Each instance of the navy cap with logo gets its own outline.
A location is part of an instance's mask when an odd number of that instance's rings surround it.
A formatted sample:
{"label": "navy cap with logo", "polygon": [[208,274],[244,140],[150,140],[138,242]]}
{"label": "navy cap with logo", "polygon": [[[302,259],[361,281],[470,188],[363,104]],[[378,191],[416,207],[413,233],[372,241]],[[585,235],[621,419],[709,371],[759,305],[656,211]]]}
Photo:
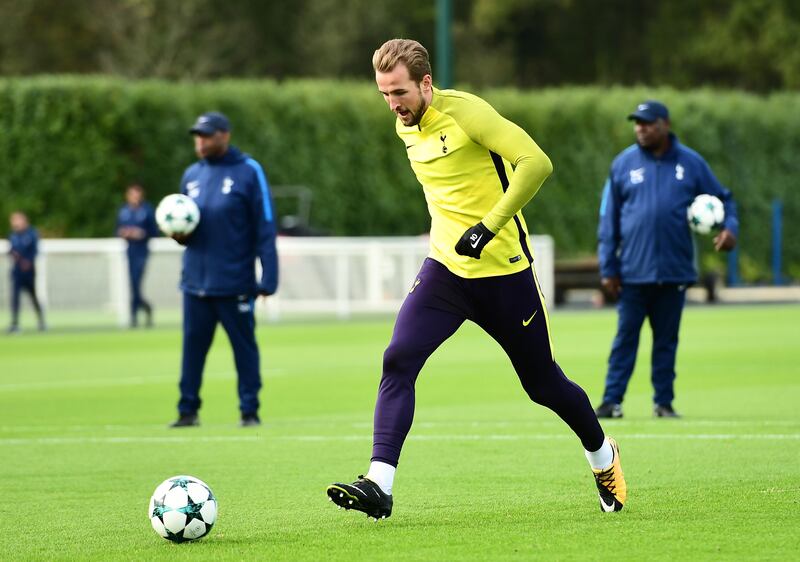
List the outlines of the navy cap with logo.
{"label": "navy cap with logo", "polygon": [[647,100],[637,105],[636,110],[628,116],[628,120],[638,120],[648,122],[654,122],[660,118],[667,120],[669,119],[669,112],[667,108],[663,103],[653,100]]}
{"label": "navy cap with logo", "polygon": [[189,131],[192,135],[211,135],[218,131],[228,132],[231,129],[229,120],[225,115],[219,112],[208,112],[199,116],[194,124]]}

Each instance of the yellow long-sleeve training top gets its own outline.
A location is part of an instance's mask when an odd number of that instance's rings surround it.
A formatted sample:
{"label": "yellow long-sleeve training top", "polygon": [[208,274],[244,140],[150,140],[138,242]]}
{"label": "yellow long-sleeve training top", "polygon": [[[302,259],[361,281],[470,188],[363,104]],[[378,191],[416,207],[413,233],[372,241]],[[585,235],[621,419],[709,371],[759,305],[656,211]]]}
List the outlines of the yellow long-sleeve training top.
{"label": "yellow long-sleeve training top", "polygon": [[[455,90],[439,90],[434,87],[432,100],[418,125],[407,127],[398,119],[396,123],[397,133],[404,142],[412,168],[423,188],[431,218],[430,257],[444,264],[452,273],[465,278],[477,278],[511,274],[530,268],[533,258],[527,243],[527,228],[521,210],[535,194],[553,169],[549,158],[523,129],[503,117],[488,103],[475,95]],[[480,221],[497,236],[484,247],[480,260],[459,255],[453,249],[463,233]]]}

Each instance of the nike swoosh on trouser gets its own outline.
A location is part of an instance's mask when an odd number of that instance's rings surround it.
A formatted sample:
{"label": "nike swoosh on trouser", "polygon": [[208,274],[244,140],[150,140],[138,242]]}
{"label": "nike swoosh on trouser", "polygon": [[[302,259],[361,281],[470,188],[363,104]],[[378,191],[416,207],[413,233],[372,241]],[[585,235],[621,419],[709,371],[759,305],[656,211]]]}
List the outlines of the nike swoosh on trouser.
{"label": "nike swoosh on trouser", "polygon": [[525,327],[529,325],[537,313],[538,312],[538,308],[531,316],[528,320],[523,320],[522,323]]}

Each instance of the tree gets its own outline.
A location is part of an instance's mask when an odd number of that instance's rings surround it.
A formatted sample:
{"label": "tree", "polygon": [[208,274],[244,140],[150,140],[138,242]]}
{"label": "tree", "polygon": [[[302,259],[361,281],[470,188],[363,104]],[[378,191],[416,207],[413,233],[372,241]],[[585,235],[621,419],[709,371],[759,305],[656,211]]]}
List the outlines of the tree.
{"label": "tree", "polygon": [[784,88],[800,89],[800,4],[792,0],[738,0],[727,9],[706,14],[702,31],[686,48],[687,59],[695,66],[697,76],[706,76],[710,81],[760,91]]}
{"label": "tree", "polygon": [[[382,41],[395,37],[410,37],[422,41],[435,59],[435,3],[430,0],[408,0],[403,6],[367,0],[295,0],[291,2],[188,0],[0,0],[0,12],[4,17],[4,33],[0,38],[0,75],[21,75],[43,73],[106,73],[124,76],[196,80],[224,77],[368,77],[370,54]],[[654,3],[638,0],[459,0],[454,3],[455,81],[478,86],[538,87],[565,84],[645,84],[693,87],[704,84],[762,91],[800,87],[800,3],[796,0],[675,0]]]}

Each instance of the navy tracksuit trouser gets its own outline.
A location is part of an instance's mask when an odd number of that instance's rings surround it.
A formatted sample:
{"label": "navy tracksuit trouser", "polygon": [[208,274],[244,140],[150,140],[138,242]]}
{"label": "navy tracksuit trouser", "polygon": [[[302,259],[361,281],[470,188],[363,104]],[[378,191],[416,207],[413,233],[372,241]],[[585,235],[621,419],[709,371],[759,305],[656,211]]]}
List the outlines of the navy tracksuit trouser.
{"label": "navy tracksuit trouser", "polygon": [[31,272],[19,274],[12,274],[11,309],[12,316],[11,323],[12,328],[18,326],[21,296],[23,291],[29,294],[37,316],[40,327],[44,325],[44,318],[42,308],[37,297],[35,285],[35,274]]}
{"label": "navy tracksuit trouser", "polygon": [[261,387],[259,352],[255,336],[254,300],[249,296],[213,297],[201,297],[184,292],[183,303],[183,348],[180,386],[181,396],[178,406],[179,414],[192,414],[197,412],[202,404],[199,394],[206,357],[212,342],[217,324],[221,323],[227,334],[232,346],[238,378],[238,390],[241,414],[254,414],[258,412],[259,404],[258,394]]}
{"label": "navy tracksuit trouser", "polygon": [[144,298],[142,294],[142,283],[148,257],[148,253],[144,252],[136,252],[134,253],[129,251],[128,255],[129,269],[129,275],[131,291],[131,319],[133,324],[136,324],[136,318],[139,307],[149,314],[151,311],[151,305]]}
{"label": "navy tracksuit trouser", "polygon": [[[604,434],[585,392],[576,384],[567,378],[554,358],[549,332],[549,318],[532,268],[510,275],[472,279],[461,278],[433,259],[427,258],[399,312],[391,341],[384,354],[383,369],[375,411],[372,460],[397,465],[403,444],[412,424],[415,405],[415,382],[422,367],[430,355],[467,320],[473,321],[498,342],[510,359],[524,389],[532,401],[549,408],[565,421],[581,441],[586,450],[596,451],[603,445]],[[492,375],[487,372],[488,385]]]}
{"label": "navy tracksuit trouser", "polygon": [[674,284],[625,284],[622,288],[618,305],[618,327],[609,358],[603,402],[621,404],[634,369],[642,324],[645,318],[649,319],[653,335],[651,366],[651,377],[654,390],[654,404],[670,406],[674,398],[675,363],[680,322],[685,302],[686,286]]}

